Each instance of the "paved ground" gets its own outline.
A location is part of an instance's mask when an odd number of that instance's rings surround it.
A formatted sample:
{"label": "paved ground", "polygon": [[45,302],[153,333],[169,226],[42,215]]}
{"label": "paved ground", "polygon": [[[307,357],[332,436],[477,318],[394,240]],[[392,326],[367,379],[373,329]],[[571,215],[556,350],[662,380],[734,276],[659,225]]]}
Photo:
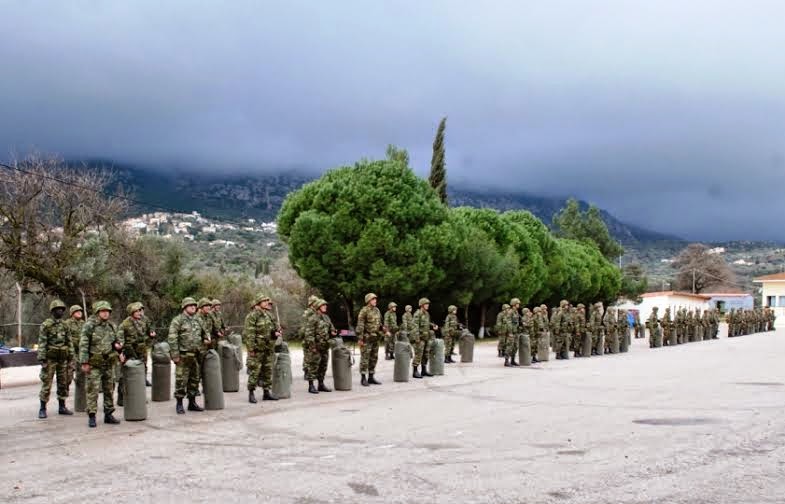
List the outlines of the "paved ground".
{"label": "paved ground", "polygon": [[[529,368],[504,369],[491,345],[479,345],[475,363],[449,366],[446,376],[394,385],[391,364],[383,361],[380,387],[314,396],[305,393],[303,382],[295,379],[295,394],[292,400],[249,405],[244,393],[228,394],[226,410],[176,417],[173,402],[149,404],[149,420],[88,430],[85,415],[37,420],[36,385],[17,385],[0,391],[0,502],[172,501],[237,502],[261,501],[308,504],[327,502],[510,503],[780,503],[785,501],[785,329],[778,332],[651,350],[638,340],[629,354],[550,362]],[[25,382],[25,376],[6,371],[3,380]],[[295,375],[300,362],[295,354]]]}

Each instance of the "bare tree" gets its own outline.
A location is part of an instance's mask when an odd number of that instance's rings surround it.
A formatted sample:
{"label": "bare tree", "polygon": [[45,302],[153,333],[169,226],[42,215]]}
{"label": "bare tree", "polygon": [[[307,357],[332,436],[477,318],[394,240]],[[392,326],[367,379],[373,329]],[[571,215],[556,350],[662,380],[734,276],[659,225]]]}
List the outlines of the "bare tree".
{"label": "bare tree", "polygon": [[128,208],[128,200],[106,194],[114,175],[108,170],[81,169],[68,166],[61,159],[35,154],[12,162],[0,174],[0,267],[13,272],[16,278],[28,288],[36,283],[45,291],[55,294],[72,294],[83,284],[82,277],[75,265],[81,247],[90,234],[106,237],[105,246],[122,248],[115,238],[119,234],[118,222]]}
{"label": "bare tree", "polygon": [[690,291],[699,293],[709,288],[724,288],[733,287],[736,283],[736,276],[721,255],[710,252],[709,248],[703,244],[695,243],[689,245],[681,251],[672,264],[673,268],[677,270],[675,285],[678,290]]}

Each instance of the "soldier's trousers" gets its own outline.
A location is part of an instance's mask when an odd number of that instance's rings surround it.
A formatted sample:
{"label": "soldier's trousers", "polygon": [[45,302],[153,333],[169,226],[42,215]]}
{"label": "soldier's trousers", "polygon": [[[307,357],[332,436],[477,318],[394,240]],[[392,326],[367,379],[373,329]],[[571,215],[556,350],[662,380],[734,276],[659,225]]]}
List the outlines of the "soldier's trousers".
{"label": "soldier's trousers", "polygon": [[87,400],[86,409],[88,414],[97,414],[98,393],[103,393],[103,410],[105,414],[111,414],[114,410],[113,394],[114,390],[114,362],[110,362],[99,366],[92,366],[90,373],[86,376],[87,382],[86,398]]}
{"label": "soldier's trousers", "polygon": [[385,334],[384,339],[385,353],[391,355],[393,354],[394,350],[394,344],[396,340],[396,334],[391,331],[389,335]]}
{"label": "soldier's trousers", "polygon": [[504,353],[506,358],[511,358],[514,360],[517,355],[518,351],[519,339],[519,335],[511,333],[508,333],[505,337],[506,342],[505,351]]}
{"label": "soldier's trousers", "polygon": [[254,391],[261,380],[262,389],[269,390],[272,388],[272,382],[275,340],[267,339],[260,343],[254,351],[254,357],[248,357],[246,366],[247,365],[249,373],[248,384],[247,386],[249,391]]}
{"label": "soldier's trousers", "polygon": [[[602,334],[602,330],[596,330],[591,332],[592,338],[592,349],[595,353],[599,353],[601,344],[601,341],[603,341]],[[603,352],[604,350],[604,343],[603,346]]]}
{"label": "soldier's trousers", "polygon": [[309,341],[304,344],[304,356],[307,356],[306,373],[306,379],[322,381],[324,380],[329,359],[329,344],[326,342]]}
{"label": "soldier's trousers", "polygon": [[370,336],[366,336],[361,351],[360,373],[366,373],[371,374],[375,373],[375,369],[378,361],[379,343],[378,337]]}
{"label": "soldier's trousers", "polygon": [[180,361],[176,364],[175,377],[175,397],[179,399],[186,397],[192,398],[197,395],[200,378],[199,367],[199,358],[194,354],[185,355],[181,354]]}
{"label": "soldier's trousers", "polygon": [[506,351],[506,345],[507,341],[506,339],[506,335],[502,333],[499,333],[498,340],[497,351],[500,353],[504,354]]}
{"label": "soldier's trousers", "polygon": [[451,356],[454,350],[455,339],[452,334],[447,334],[444,336],[445,352],[445,357]]}
{"label": "soldier's trousers", "polygon": [[47,402],[50,396],[52,381],[56,374],[57,384],[57,396],[59,400],[63,400],[67,398],[70,381],[68,377],[69,360],[57,360],[49,359],[44,362],[46,362],[46,367],[42,366],[39,375],[41,386],[39,397],[41,401]]}
{"label": "soldier's trousers", "polygon": [[431,336],[416,335],[416,333],[412,333],[415,334],[411,343],[414,349],[414,354],[412,363],[412,367],[416,367],[427,361],[431,346]]}

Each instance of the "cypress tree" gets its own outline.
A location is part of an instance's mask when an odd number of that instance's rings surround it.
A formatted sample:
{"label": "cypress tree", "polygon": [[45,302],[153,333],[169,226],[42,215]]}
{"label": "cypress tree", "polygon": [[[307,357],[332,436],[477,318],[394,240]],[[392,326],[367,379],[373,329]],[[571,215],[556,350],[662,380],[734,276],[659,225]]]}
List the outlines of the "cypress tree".
{"label": "cypress tree", "polygon": [[447,195],[447,185],[444,146],[444,134],[446,126],[446,116],[440,121],[433,144],[433,152],[429,180],[429,184],[437,193],[441,201],[446,205],[448,204]]}

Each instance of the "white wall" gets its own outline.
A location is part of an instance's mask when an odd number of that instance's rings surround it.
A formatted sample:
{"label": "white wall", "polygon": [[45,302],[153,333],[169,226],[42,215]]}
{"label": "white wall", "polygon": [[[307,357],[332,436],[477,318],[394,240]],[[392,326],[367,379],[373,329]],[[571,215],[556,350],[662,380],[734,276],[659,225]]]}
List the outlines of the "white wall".
{"label": "white wall", "polygon": [[766,282],[762,283],[762,306],[767,306],[767,301],[769,296],[777,296],[777,306],[773,307],[773,309],[777,318],[775,322],[775,327],[785,327],[785,303],[780,303],[785,297],[785,281],[781,282]]}
{"label": "white wall", "polygon": [[671,318],[675,317],[676,311],[681,308],[696,310],[697,309],[705,310],[710,308],[709,300],[702,300],[697,298],[674,295],[675,296],[666,296],[644,297],[639,307],[641,321],[645,322],[648,318],[656,305],[658,309],[658,316],[662,317],[666,308],[670,307],[671,311]]}

